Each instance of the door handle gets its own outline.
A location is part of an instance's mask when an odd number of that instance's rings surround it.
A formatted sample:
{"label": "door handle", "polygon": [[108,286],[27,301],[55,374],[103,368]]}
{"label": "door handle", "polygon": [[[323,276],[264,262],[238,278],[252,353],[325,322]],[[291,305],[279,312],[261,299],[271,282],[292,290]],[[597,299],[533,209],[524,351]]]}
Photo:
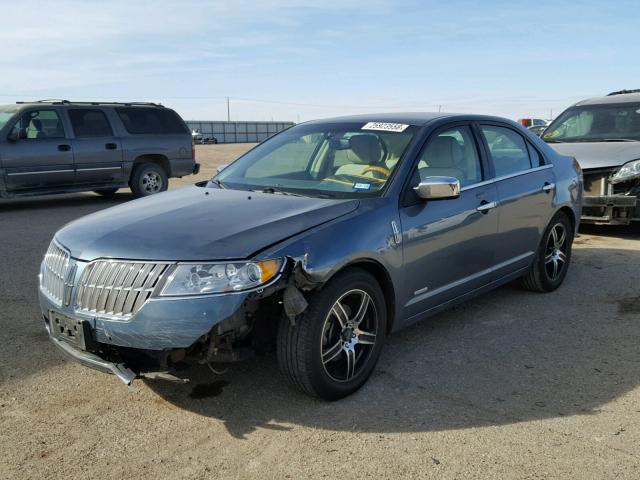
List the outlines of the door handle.
{"label": "door handle", "polygon": [[71,146],[67,144],[60,144],[62,145],[58,145],[58,147],[57,147],[59,151],[69,151],[71,150]]}
{"label": "door handle", "polygon": [[117,147],[116,143],[107,143],[105,146],[105,148],[109,150],[113,150],[117,149]]}
{"label": "door handle", "polygon": [[497,202],[489,202],[485,200],[483,200],[480,205],[476,208],[477,211],[482,213],[485,214],[489,212],[492,209],[497,207]]}
{"label": "door handle", "polygon": [[542,188],[542,191],[546,193],[550,192],[555,189],[555,183],[553,183],[545,182],[545,183]]}

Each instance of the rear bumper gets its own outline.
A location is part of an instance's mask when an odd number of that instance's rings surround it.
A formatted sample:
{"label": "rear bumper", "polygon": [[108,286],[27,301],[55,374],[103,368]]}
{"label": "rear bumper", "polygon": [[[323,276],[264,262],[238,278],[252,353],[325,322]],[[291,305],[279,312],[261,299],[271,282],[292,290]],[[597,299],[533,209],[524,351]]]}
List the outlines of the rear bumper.
{"label": "rear bumper", "polygon": [[171,173],[171,177],[180,177],[195,174],[199,171],[199,164],[195,162],[195,160],[191,158],[186,159],[172,159],[170,162]]}
{"label": "rear bumper", "polygon": [[640,221],[640,203],[637,197],[625,195],[605,195],[601,196],[583,196],[583,213],[581,219],[582,223],[617,225],[627,225],[633,221]]}

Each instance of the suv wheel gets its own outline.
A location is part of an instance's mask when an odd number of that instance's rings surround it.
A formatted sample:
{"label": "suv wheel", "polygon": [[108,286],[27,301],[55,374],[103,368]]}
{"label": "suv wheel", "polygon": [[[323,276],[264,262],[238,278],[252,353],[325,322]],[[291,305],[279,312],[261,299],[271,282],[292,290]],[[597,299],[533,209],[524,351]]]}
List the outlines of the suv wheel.
{"label": "suv wheel", "polygon": [[545,231],[530,270],[522,279],[522,286],[529,290],[541,292],[550,292],[558,288],[562,283],[565,277],[570,263],[573,238],[573,230],[570,222],[566,214],[559,211],[552,219]]}
{"label": "suv wheel", "polygon": [[278,359],[281,370],[297,388],[308,394],[328,400],[336,400],[357,391],[369,378],[380,355],[386,332],[386,308],[384,295],[375,278],[367,272],[359,269],[351,269],[339,274],[310,298],[307,310],[297,318],[294,326],[286,316],[281,319],[278,334]]}
{"label": "suv wheel", "polygon": [[155,163],[145,163],[135,167],[130,182],[130,187],[135,197],[140,197],[147,196],[167,190],[168,186],[168,176],[164,169],[159,165]]}

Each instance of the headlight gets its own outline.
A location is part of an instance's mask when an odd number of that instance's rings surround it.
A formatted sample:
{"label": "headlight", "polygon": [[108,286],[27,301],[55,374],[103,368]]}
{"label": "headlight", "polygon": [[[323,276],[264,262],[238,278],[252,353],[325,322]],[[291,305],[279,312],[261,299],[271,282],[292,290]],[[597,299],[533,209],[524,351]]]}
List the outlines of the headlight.
{"label": "headlight", "polygon": [[247,262],[201,264],[178,264],[170,274],[160,294],[162,296],[174,296],[219,293],[240,291],[253,289],[265,284],[274,279],[281,270],[283,263],[282,259],[266,260]]}
{"label": "headlight", "polygon": [[636,176],[640,176],[640,159],[631,161],[623,165],[611,178],[611,183],[617,183],[621,182],[626,181]]}

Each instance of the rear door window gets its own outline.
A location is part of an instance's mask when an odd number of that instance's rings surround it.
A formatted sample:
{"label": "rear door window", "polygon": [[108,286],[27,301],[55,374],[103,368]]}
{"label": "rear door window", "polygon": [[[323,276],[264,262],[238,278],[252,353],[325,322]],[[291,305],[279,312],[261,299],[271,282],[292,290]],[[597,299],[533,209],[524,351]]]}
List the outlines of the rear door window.
{"label": "rear door window", "polygon": [[481,125],[481,130],[487,142],[497,177],[508,175],[528,170],[532,168],[532,166],[528,148],[523,137],[513,130],[509,128],[491,125]]}
{"label": "rear door window", "polygon": [[102,110],[96,109],[70,109],[68,112],[74,132],[76,137],[80,138],[89,137],[109,137],[113,136],[113,132],[106,116]]}
{"label": "rear door window", "polygon": [[155,107],[120,107],[115,109],[128,133],[133,135],[140,134],[180,134],[189,133],[188,129],[180,117],[173,111],[168,109]]}
{"label": "rear door window", "polygon": [[545,162],[542,156],[535,147],[534,147],[528,142],[527,141],[527,145],[529,152],[532,167],[534,168],[542,166],[546,163]]}

